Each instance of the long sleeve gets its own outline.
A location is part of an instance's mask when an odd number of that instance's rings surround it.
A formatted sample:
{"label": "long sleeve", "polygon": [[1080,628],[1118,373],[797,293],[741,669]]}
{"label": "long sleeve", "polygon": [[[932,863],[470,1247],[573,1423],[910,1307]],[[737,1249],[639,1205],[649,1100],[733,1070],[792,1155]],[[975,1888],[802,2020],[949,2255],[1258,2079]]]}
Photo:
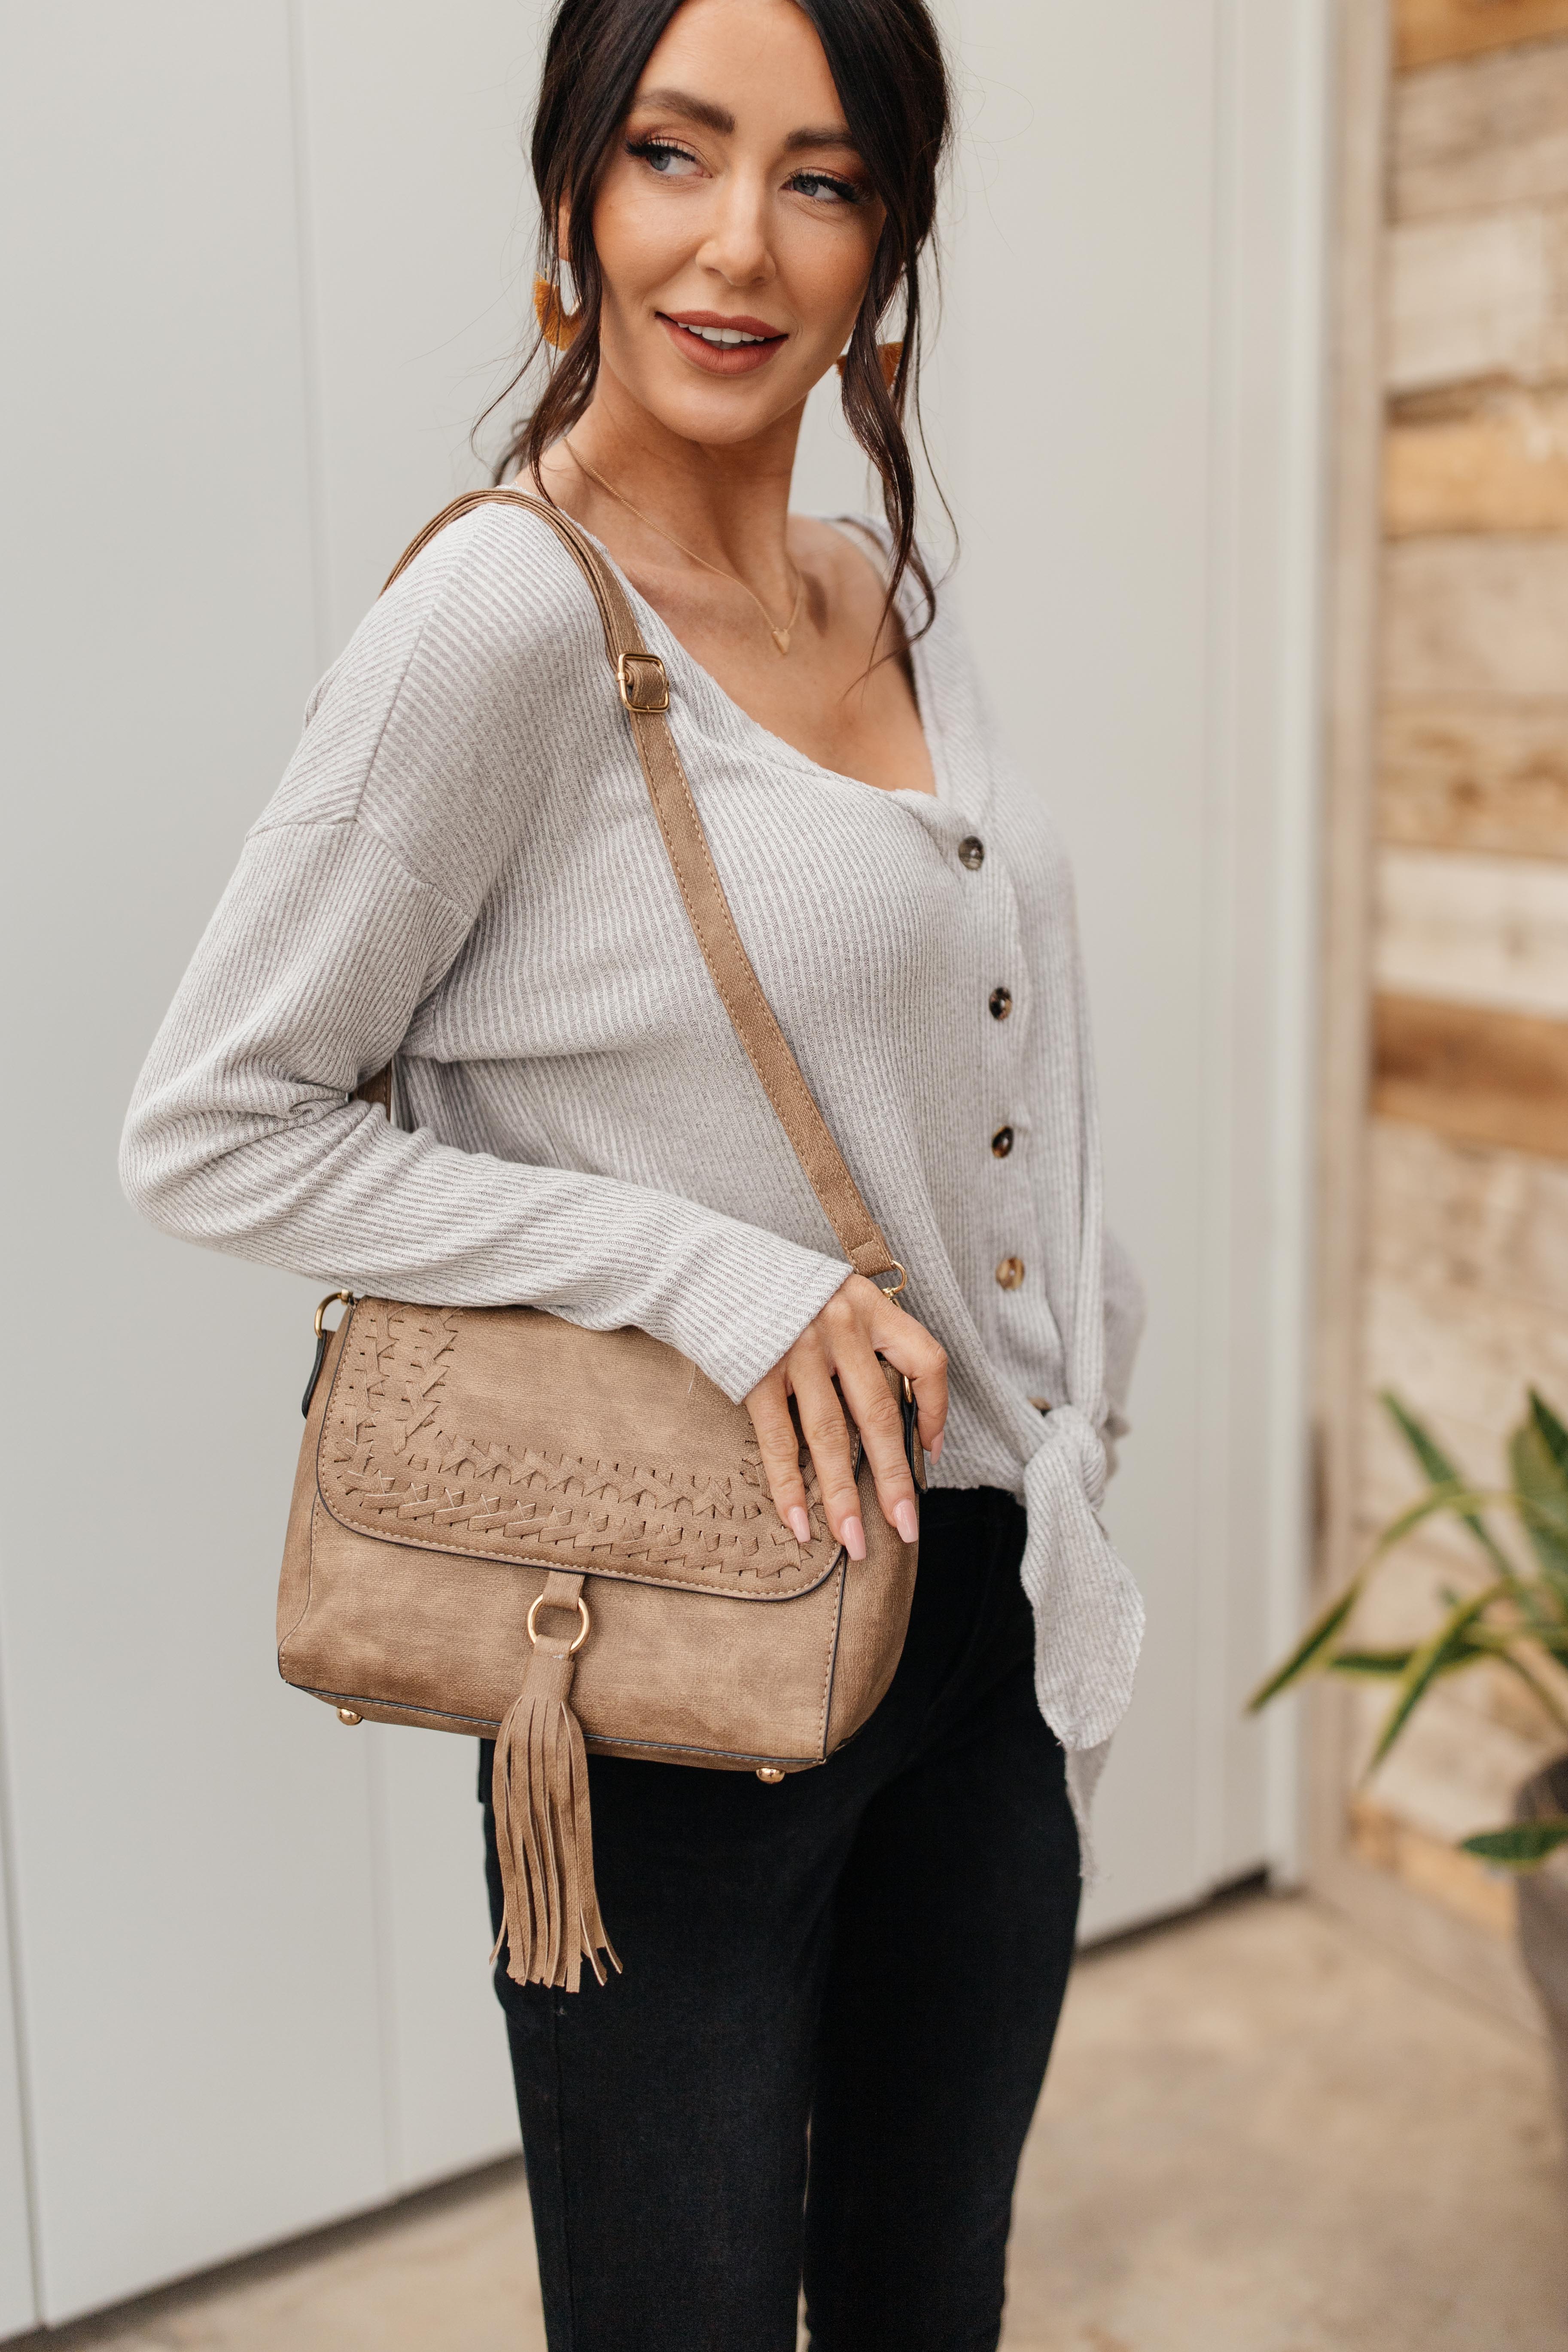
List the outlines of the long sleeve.
{"label": "long sleeve", "polygon": [[1109,1413],[1101,1434],[1106,1454],[1108,1477],[1114,1475],[1119,1465],[1120,1442],[1130,1431],[1127,1406],[1136,1354],[1146,1318],[1145,1290],[1134,1264],[1119,1238],[1107,1227],[1103,1241],[1105,1348],[1105,1387]]}
{"label": "long sleeve", "polygon": [[[315,697],[297,755],[257,825],[151,1053],[128,1118],[121,1164],[131,1198],[168,1233],[363,1289],[428,1305],[532,1303],[590,1328],[638,1327],[668,1342],[738,1400],[780,1359],[850,1271],[721,1003],[681,904],[584,583],[550,530],[515,509],[483,505],[441,532],[376,604]],[[1142,1612],[1096,1511],[1142,1315],[1137,1276],[1101,1226],[1090,1052],[1068,864],[1037,779],[1017,770],[996,737],[946,595],[910,657],[939,791],[885,793],[822,767],[742,709],[640,599],[638,625],[667,669],[672,727],[739,936],[827,1123],[909,1281],[909,1305],[947,1350],[952,1412],[936,1484],[1011,1491],[1029,1513],[1024,1581],[1037,1615],[1037,1692],[1084,1790],[1129,1694]],[[357,1085],[395,1055],[397,1124],[355,1098]]]}
{"label": "long sleeve", "polygon": [[[532,735],[519,693],[491,690],[483,636],[442,648],[440,583],[463,553],[455,548],[398,610],[377,609],[329,682],[276,801],[255,829],[156,1039],[132,1102],[121,1150],[121,1181],[132,1201],[163,1231],[210,1246],[422,1304],[536,1304],[595,1329],[635,1325],[672,1344],[737,1399],[779,1358],[851,1270],[841,1261],[664,1190],[552,1166],[528,1165],[389,1126],[382,1111],[350,1098],[362,1077],[387,1062],[463,950],[497,872],[525,845],[530,771],[550,748]],[[574,640],[542,649],[557,661],[583,654]],[[589,660],[604,657],[573,604]]]}
{"label": "long sleeve", "polygon": [[1136,1354],[1144,1325],[1146,1309],[1143,1285],[1131,1259],[1116,1235],[1108,1229],[1104,1237],[1104,1307],[1106,1335],[1106,1393],[1110,1410],[1109,1430],[1114,1439],[1128,1433],[1126,1410]]}

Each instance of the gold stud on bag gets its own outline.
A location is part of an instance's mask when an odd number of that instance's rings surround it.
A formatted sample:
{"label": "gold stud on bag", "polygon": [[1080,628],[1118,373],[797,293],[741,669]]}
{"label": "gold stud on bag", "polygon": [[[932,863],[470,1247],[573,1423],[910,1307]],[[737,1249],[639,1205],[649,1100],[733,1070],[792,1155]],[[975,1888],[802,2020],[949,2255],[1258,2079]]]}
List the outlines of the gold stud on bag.
{"label": "gold stud on bag", "polygon": [[[500,1939],[512,1979],[578,1990],[584,1958],[602,1982],[615,1958],[595,1891],[587,1752],[752,1773],[764,1784],[823,1762],[866,1721],[889,1685],[903,1645],[918,1556],[883,1520],[858,1436],[853,1455],[868,1557],[854,1564],[828,1532],[809,1454],[801,1447],[811,1535],[801,1545],[774,1513],[750,1417],[674,1349],[637,1329],[595,1333],[531,1307],[433,1307],[334,1292],[322,1304],[279,1591],[279,1662],[283,1678],[334,1707],[344,1725],[369,1719],[495,1738],[494,1798],[505,1909]],[[686,911],[721,999],[847,1257],[861,1275],[903,1278],[816,1107],[739,940],[669,727],[665,667],[643,644],[620,583],[570,517],[521,492],[497,488],[457,499],[409,547],[392,580],[446,523],[486,500],[521,506],[557,533],[595,593],[610,666]],[[889,1369],[918,1486],[924,1482],[910,1388]],[[359,1089],[390,1114],[389,1070]],[[324,1322],[334,1299],[346,1307],[336,1330]]]}

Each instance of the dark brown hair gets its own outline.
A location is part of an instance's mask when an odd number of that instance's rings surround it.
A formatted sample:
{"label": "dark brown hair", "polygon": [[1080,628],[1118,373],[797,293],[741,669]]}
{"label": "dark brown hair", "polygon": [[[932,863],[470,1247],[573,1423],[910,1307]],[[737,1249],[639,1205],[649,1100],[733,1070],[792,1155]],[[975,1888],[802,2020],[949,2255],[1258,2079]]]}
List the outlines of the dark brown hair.
{"label": "dark brown hair", "polygon": [[[950,95],[939,37],[923,0],[795,0],[820,38],[850,132],[887,214],[843,368],[842,404],[850,430],[879,474],[894,555],[888,598],[889,607],[904,572],[912,570],[932,611],[935,593],[914,539],[915,472],[903,419],[919,419],[921,256],[933,226],[939,173],[949,133]],[[540,273],[561,297],[561,264],[569,264],[576,299],[576,333],[552,369],[538,404],[518,425],[493,472],[498,482],[521,470],[536,475],[544,453],[586,410],[597,377],[603,283],[590,226],[599,182],[645,67],[681,0],[559,0],[551,27],[531,142],[531,163],[541,208]],[[878,352],[879,331],[902,289],[902,352],[889,386]],[[536,338],[502,400],[521,383],[542,348]],[[567,250],[559,250],[556,226],[564,206],[570,222]]]}

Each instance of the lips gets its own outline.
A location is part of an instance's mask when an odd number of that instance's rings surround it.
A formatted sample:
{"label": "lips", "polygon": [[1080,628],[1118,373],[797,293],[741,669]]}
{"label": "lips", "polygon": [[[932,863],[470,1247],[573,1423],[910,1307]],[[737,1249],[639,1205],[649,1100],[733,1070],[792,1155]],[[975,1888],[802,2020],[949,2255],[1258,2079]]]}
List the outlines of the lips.
{"label": "lips", "polygon": [[[765,366],[788,340],[787,332],[774,328],[770,322],[747,315],[731,315],[695,310],[675,314],[658,313],[658,320],[674,345],[690,363],[709,373],[727,376],[747,374]],[[733,333],[759,339],[746,341],[719,342],[709,341],[699,330],[707,330],[710,334]]]}

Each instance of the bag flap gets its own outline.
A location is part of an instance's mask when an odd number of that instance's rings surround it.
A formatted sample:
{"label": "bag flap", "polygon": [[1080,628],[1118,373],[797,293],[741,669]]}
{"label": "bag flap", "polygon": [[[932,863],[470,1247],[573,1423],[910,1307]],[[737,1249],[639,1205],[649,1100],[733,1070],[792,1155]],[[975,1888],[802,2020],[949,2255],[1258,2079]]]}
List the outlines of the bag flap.
{"label": "bag flap", "polygon": [[815,1469],[801,1449],[812,1541],[802,1548],[773,1511],[751,1419],[676,1350],[636,1329],[593,1333],[536,1308],[429,1308],[364,1297],[350,1310],[317,1446],[317,1482],[322,1505],[344,1528],[403,1545],[539,1564],[755,1600],[792,1599],[822,1582],[841,1558],[823,1517]]}

